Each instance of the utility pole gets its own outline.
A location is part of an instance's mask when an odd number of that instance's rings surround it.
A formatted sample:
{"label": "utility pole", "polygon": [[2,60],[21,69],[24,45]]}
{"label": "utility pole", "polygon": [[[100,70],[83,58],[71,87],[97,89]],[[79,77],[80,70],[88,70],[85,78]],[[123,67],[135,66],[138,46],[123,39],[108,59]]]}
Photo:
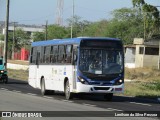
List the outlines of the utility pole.
{"label": "utility pole", "polygon": [[14,58],[14,53],[15,41],[15,22],[13,22],[13,37],[12,50],[12,61]]}
{"label": "utility pole", "polygon": [[158,66],[158,70],[160,70],[160,39],[159,41],[159,53]]}
{"label": "utility pole", "polygon": [[4,57],[5,67],[7,70],[7,57],[8,43],[8,31],[9,17],[9,6],[10,0],[7,0],[6,14],[5,28],[5,34],[4,47]]}
{"label": "utility pole", "polygon": [[73,31],[74,19],[74,8],[75,10],[74,6],[75,8],[74,1],[74,0],[73,1],[72,13],[72,17],[71,28],[71,38],[73,38]]}
{"label": "utility pole", "polygon": [[47,31],[48,27],[48,20],[46,20],[45,31],[45,40],[49,39],[48,38],[48,29]]}

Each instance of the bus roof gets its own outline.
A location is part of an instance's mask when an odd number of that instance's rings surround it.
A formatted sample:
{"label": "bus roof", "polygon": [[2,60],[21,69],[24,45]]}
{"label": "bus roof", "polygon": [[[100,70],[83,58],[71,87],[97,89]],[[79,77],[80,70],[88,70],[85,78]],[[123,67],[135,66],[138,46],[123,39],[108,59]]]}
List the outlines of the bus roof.
{"label": "bus roof", "polygon": [[100,37],[77,37],[79,38],[74,38],[60,39],[46,40],[48,41],[44,40],[46,41],[42,41],[32,42],[31,46],[32,44],[32,47],[37,46],[44,46],[51,45],[66,44],[80,44],[81,40],[85,40],[83,39],[88,40],[98,40],[96,39],[101,40],[113,40],[120,41],[120,39],[114,38]]}

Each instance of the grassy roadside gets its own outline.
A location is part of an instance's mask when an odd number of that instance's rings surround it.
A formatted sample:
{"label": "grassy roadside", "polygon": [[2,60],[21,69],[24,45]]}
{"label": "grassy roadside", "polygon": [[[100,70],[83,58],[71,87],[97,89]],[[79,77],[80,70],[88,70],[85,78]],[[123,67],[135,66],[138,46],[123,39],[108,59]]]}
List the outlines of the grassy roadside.
{"label": "grassy roadside", "polygon": [[134,80],[131,82],[126,82],[125,85],[125,90],[124,95],[129,96],[143,97],[148,98],[155,98],[160,97],[160,71],[155,69],[147,68],[138,68],[134,69],[126,69],[125,71],[125,75],[126,79]]}
{"label": "grassy roadside", "polygon": [[26,70],[18,70],[8,69],[8,75],[10,79],[22,80],[27,81],[28,79],[28,71]]}
{"label": "grassy roadside", "polygon": [[[144,97],[147,98],[155,98],[160,97],[160,71],[156,70],[157,69],[143,68],[140,68],[136,69],[126,69],[125,71],[125,75],[126,79],[129,79],[134,81],[132,82],[125,82],[125,90],[123,95],[128,96]],[[13,79],[22,80],[28,80],[28,71],[22,70],[14,70],[8,69],[8,72],[9,78]]]}

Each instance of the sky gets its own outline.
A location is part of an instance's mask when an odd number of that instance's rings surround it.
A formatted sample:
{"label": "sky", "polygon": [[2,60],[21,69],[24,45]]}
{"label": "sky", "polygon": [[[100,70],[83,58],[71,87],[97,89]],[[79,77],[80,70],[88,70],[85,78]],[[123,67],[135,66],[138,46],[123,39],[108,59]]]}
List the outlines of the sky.
{"label": "sky", "polygon": [[[9,21],[12,22],[17,22],[21,24],[27,24],[32,25],[30,24],[41,25],[45,25],[47,19],[49,24],[54,24],[56,19],[57,4],[57,0],[10,0],[10,17]],[[125,7],[129,8],[133,7],[132,2],[132,0],[74,0],[75,6],[75,15],[79,16],[83,20],[94,21],[98,21],[104,19],[109,19],[113,16],[110,15],[111,11]],[[67,24],[67,19],[72,17],[72,6],[73,0],[64,0],[63,15],[63,25]],[[6,0],[0,0],[0,21],[5,21],[6,11]],[[160,0],[145,0],[146,2],[156,6],[160,6]]]}

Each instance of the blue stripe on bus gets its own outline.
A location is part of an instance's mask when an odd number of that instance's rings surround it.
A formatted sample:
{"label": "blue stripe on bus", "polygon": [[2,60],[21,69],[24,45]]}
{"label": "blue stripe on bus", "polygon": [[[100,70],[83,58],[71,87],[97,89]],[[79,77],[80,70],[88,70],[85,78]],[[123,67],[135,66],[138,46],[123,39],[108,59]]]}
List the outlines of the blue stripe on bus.
{"label": "blue stripe on bus", "polygon": [[72,38],[64,39],[56,39],[44,41],[32,42],[32,46],[44,46],[51,45],[66,44],[80,44],[80,41],[84,39],[89,40],[97,40],[95,39],[104,40],[119,40],[121,39],[112,38],[98,37],[93,37],[95,38],[89,37],[84,37],[80,38],[76,38],[70,39]]}

